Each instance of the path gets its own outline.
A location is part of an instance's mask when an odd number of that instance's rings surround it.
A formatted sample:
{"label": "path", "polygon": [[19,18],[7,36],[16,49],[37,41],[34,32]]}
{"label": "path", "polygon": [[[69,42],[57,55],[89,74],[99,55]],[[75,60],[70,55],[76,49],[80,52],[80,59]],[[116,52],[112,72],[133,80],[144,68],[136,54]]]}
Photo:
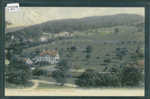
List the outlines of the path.
{"label": "path", "polygon": [[[39,83],[48,84],[56,84],[54,85],[58,84],[56,82],[52,82],[41,80],[31,80],[33,84],[33,86],[29,88],[24,88],[28,90],[36,89],[39,85]],[[78,87],[76,85],[67,83],[63,85],[69,87],[75,87],[73,88]]]}

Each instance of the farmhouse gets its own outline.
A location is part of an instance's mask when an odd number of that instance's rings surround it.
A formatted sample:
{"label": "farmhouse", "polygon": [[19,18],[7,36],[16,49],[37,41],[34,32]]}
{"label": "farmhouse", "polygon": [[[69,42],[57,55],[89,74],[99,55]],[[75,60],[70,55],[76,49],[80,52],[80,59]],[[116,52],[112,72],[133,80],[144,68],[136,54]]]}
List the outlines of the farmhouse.
{"label": "farmhouse", "polygon": [[29,58],[25,58],[24,61],[25,59],[26,64],[32,65],[33,63],[33,61]]}
{"label": "farmhouse", "polygon": [[74,35],[72,33],[68,32],[61,32],[57,34],[56,33],[55,37],[72,37]]}
{"label": "farmhouse", "polygon": [[58,51],[56,50],[44,50],[38,55],[37,55],[33,58],[32,59],[28,58],[25,59],[26,64],[32,65],[33,64],[44,62],[51,64],[55,64],[59,62],[60,57]]}
{"label": "farmhouse", "polygon": [[45,42],[49,40],[48,39],[46,36],[42,36],[40,39],[41,42]]}
{"label": "farmhouse", "polygon": [[59,62],[60,57],[58,51],[56,50],[44,50],[39,54],[41,55],[37,56],[33,59],[35,63],[43,62],[47,62],[51,64],[55,64]]}

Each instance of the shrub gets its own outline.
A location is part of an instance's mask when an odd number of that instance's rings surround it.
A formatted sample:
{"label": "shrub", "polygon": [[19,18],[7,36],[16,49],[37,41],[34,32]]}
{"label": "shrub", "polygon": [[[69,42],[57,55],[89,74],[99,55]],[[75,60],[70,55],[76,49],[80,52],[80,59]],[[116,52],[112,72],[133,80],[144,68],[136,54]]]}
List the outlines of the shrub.
{"label": "shrub", "polygon": [[31,72],[30,67],[25,64],[21,61],[20,61],[14,60],[16,61],[11,61],[11,62],[6,69],[6,81],[10,83],[16,84],[20,84],[23,85],[27,84],[29,80],[30,80],[32,75]]}
{"label": "shrub", "polygon": [[62,87],[66,81],[66,73],[65,72],[60,70],[57,70],[52,72],[52,76],[56,81],[57,83],[61,83]]}
{"label": "shrub", "polygon": [[108,86],[106,87],[110,86],[114,87],[116,86],[120,86],[120,82],[119,78],[116,74],[110,73],[100,73],[96,71],[91,69],[87,69],[83,74],[79,76],[75,82],[75,84],[81,87],[99,87]]}
{"label": "shrub", "polygon": [[96,81],[98,77],[98,73],[91,69],[87,69],[83,74],[79,76],[77,80],[75,82],[76,85],[83,87],[89,87],[96,86]]}
{"label": "shrub", "polygon": [[103,87],[115,87],[120,86],[120,80],[118,76],[118,75],[111,73],[101,73],[103,74],[99,74],[99,77],[97,81],[95,82],[99,83],[96,85]]}
{"label": "shrub", "polygon": [[67,60],[62,60],[56,65],[55,69],[56,67],[56,70],[52,72],[52,76],[56,81],[57,83],[61,83],[61,85],[64,85],[65,81],[66,83],[67,75],[69,74],[67,74],[70,68],[70,66],[68,64]]}
{"label": "shrub", "polygon": [[135,86],[139,85],[139,84],[142,79],[142,71],[140,70],[141,69],[136,66],[126,66],[122,68],[120,76],[121,76],[121,82],[122,86]]}
{"label": "shrub", "polygon": [[33,70],[32,73],[33,76],[39,76],[43,75],[43,71],[37,68]]}

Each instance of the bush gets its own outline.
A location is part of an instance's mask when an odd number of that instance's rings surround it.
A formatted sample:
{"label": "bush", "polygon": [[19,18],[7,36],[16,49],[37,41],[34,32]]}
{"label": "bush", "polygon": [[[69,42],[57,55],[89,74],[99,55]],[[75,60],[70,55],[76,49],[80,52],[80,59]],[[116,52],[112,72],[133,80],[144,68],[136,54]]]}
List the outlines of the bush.
{"label": "bush", "polygon": [[21,61],[14,60],[16,61],[11,61],[11,62],[6,69],[6,81],[10,83],[17,84],[26,85],[31,78],[32,74],[31,73],[30,67],[25,64]]}
{"label": "bush", "polygon": [[67,60],[63,60],[59,61],[59,62],[56,66],[56,68],[55,66],[56,70],[52,72],[52,76],[56,81],[57,83],[61,83],[62,87],[63,86],[67,79],[67,75],[69,74],[67,74],[70,68],[70,66],[68,64]]}
{"label": "bush", "polygon": [[99,74],[99,78],[97,82],[98,84],[96,85],[103,87],[115,87],[120,86],[120,80],[118,76],[118,75],[111,73],[102,73],[104,74]]}
{"label": "bush", "polygon": [[100,73],[96,71],[91,69],[87,69],[83,74],[79,76],[75,82],[75,84],[81,87],[99,87],[108,86],[106,87],[110,86],[114,87],[116,86],[120,86],[120,82],[119,78],[116,74],[108,73]]}
{"label": "bush", "polygon": [[60,70],[57,70],[52,72],[52,76],[56,81],[57,83],[61,83],[62,87],[66,81],[66,73],[65,72]]}
{"label": "bush", "polygon": [[96,81],[98,77],[97,78],[98,74],[98,73],[91,69],[87,69],[82,75],[78,77],[78,78],[75,82],[75,84],[81,87],[91,87],[96,85]]}
{"label": "bush", "polygon": [[43,71],[37,68],[33,70],[32,73],[33,76],[39,76],[43,75]]}
{"label": "bush", "polygon": [[142,79],[142,71],[140,70],[141,69],[136,66],[126,66],[122,68],[120,76],[121,76],[121,82],[122,86],[135,86],[139,85],[139,84]]}

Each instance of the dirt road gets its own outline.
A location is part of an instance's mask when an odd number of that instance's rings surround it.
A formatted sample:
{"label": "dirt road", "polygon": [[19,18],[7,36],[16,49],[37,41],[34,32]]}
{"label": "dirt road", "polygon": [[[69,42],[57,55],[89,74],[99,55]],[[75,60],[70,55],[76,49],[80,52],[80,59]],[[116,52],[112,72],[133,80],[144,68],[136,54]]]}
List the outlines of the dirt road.
{"label": "dirt road", "polygon": [[[33,82],[33,86],[29,88],[23,88],[26,90],[31,90],[36,89],[39,85],[39,83],[48,84],[56,84],[56,82],[50,82],[42,80],[30,80]],[[63,85],[65,86],[74,88],[78,87],[76,85],[68,83],[67,83]]]}

